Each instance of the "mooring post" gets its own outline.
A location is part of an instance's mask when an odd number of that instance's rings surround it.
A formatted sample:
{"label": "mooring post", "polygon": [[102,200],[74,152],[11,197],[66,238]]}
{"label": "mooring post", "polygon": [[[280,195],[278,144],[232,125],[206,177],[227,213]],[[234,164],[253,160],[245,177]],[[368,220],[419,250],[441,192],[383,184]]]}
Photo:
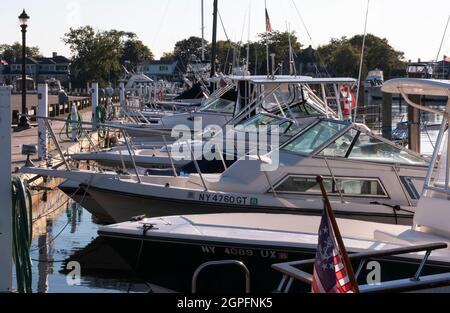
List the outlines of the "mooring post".
{"label": "mooring post", "polygon": [[71,138],[73,142],[77,142],[78,140],[78,124],[75,122],[78,122],[78,113],[77,106],[75,102],[73,102],[72,105],[71,109],[71,113],[70,117],[72,124],[70,125],[71,127]]}
{"label": "mooring post", "polygon": [[11,168],[11,87],[3,87],[0,87],[0,177],[0,198],[2,202],[0,206],[0,292],[10,292],[12,289],[12,221]]}
{"label": "mooring post", "polygon": [[122,116],[123,112],[123,110],[125,110],[126,103],[125,94],[125,87],[124,83],[120,83],[119,88],[119,100],[120,106],[122,110],[120,110],[119,116]]}
{"label": "mooring post", "polygon": [[[96,116],[96,112],[99,102],[98,83],[92,83],[91,86],[91,91],[92,109],[92,117],[91,122],[93,123],[97,123]],[[97,127],[95,124],[92,128],[97,129]]]}
{"label": "mooring post", "polygon": [[[421,149],[421,139],[420,118],[420,111],[416,108],[408,105],[408,148],[413,151],[420,153]],[[412,102],[419,104],[421,104],[421,95],[410,95],[409,97]]]}
{"label": "mooring post", "polygon": [[[41,161],[47,159],[48,155],[48,130],[44,119],[38,119],[38,157]],[[37,89],[38,93],[38,116],[48,117],[48,84],[39,84]]]}
{"label": "mooring post", "polygon": [[383,97],[382,118],[382,136],[387,139],[391,140],[392,134],[392,94],[390,93],[383,93]]}

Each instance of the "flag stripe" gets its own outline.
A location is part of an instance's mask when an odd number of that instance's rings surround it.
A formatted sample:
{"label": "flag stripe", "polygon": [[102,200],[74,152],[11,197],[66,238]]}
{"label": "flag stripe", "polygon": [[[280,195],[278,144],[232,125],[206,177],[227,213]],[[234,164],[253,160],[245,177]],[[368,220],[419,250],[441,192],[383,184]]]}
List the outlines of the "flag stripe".
{"label": "flag stripe", "polygon": [[269,15],[266,7],[265,11],[266,27],[266,31],[268,32],[272,32],[272,28]]}
{"label": "flag stripe", "polygon": [[311,287],[311,292],[316,293],[345,293],[352,292],[355,288],[352,283],[346,267],[343,261],[342,256],[338,247],[333,229],[330,224],[326,209],[324,210],[319,229],[318,244],[317,248],[312,282]]}

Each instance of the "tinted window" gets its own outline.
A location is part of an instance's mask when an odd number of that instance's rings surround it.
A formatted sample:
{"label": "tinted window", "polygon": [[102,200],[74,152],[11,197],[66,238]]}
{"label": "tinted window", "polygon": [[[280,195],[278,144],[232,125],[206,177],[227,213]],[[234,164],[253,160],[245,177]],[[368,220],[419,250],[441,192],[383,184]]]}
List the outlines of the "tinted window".
{"label": "tinted window", "polygon": [[[324,185],[327,192],[332,195],[339,195],[339,190],[342,195],[353,196],[383,197],[387,197],[387,196],[378,179],[374,178],[352,178],[336,177],[336,184],[331,177],[326,177],[324,180]],[[290,176],[274,189],[278,192],[292,193],[321,194],[320,187],[317,182],[315,177],[307,176]]]}

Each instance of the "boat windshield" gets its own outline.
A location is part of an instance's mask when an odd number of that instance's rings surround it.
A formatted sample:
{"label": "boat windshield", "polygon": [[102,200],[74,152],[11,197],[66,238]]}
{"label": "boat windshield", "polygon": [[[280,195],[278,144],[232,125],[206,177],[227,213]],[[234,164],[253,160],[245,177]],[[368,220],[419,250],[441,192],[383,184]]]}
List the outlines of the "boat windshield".
{"label": "boat windshield", "polygon": [[235,125],[235,127],[243,127],[243,128],[252,126],[257,127],[261,126],[277,124],[277,123],[280,119],[276,118],[276,117],[263,114],[260,113],[249,119],[245,120],[242,121]]}
{"label": "boat windshield", "polygon": [[[322,115],[322,113],[318,110],[312,106],[307,103],[297,103],[289,106],[289,109],[285,107],[283,107],[283,112],[286,114],[292,114],[294,118],[295,117],[304,117],[312,115]],[[277,110],[275,114],[280,115],[282,114],[280,109],[277,106]]]}
{"label": "boat windshield", "polygon": [[346,128],[348,127],[348,125],[334,121],[322,120],[317,123],[298,136],[283,148],[288,151],[303,154],[310,155],[319,147],[326,143]]}
{"label": "boat windshield", "polygon": [[389,163],[413,165],[428,165],[427,161],[407,151],[379,139],[368,133],[362,132],[352,128],[346,132],[321,151],[318,155],[330,157],[344,157],[349,159]]}
{"label": "boat windshield", "polygon": [[361,133],[356,141],[356,142],[348,157],[350,159],[374,161],[413,165],[428,165],[427,161],[410,153],[406,150],[403,150],[393,145],[389,144],[367,134]]}
{"label": "boat windshield", "polygon": [[227,113],[234,113],[235,106],[235,102],[233,101],[220,98],[218,98],[208,103],[203,107],[199,110],[206,112]]}
{"label": "boat windshield", "polygon": [[248,131],[254,128],[257,132],[260,127],[267,126],[273,126],[278,125],[280,133],[284,133],[291,126],[292,122],[288,120],[280,118],[276,116],[272,116],[260,113],[247,120],[242,121],[235,125],[235,129],[238,131]]}

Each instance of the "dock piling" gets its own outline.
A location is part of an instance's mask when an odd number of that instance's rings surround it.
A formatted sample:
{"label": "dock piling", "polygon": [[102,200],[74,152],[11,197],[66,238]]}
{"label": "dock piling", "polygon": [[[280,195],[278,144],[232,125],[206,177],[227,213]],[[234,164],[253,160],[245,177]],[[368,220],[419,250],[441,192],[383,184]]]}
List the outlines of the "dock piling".
{"label": "dock piling", "polygon": [[[38,157],[41,161],[47,159],[48,153],[47,149],[48,145],[48,132],[47,128],[43,119],[38,119]],[[38,84],[38,116],[48,117],[48,84]]]}
{"label": "dock piling", "polygon": [[[91,118],[92,123],[96,123],[96,110],[98,106],[99,102],[99,90],[98,83],[92,83],[91,86],[91,90],[92,108],[92,120]],[[95,129],[98,127],[94,126],[92,127]]]}
{"label": "dock piling", "polygon": [[78,140],[78,125],[75,123],[74,122],[78,121],[78,114],[77,105],[75,101],[73,104],[72,102],[71,113],[70,118],[72,122],[71,129],[71,139],[73,142],[77,142]]}
{"label": "dock piling", "polygon": [[387,139],[391,141],[392,135],[392,94],[388,93],[383,93],[383,98],[382,119],[382,136]]}
{"label": "dock piling", "polygon": [[0,292],[11,292],[12,288],[12,221],[11,168],[11,87],[3,87],[0,87],[0,147],[2,147],[0,150],[0,199],[2,199],[2,204],[0,208]]}
{"label": "dock piling", "polygon": [[[416,108],[408,105],[408,148],[415,152],[420,153],[421,149],[420,143],[421,141],[420,118],[420,111]],[[414,103],[421,104],[421,95],[409,95],[409,99]]]}

